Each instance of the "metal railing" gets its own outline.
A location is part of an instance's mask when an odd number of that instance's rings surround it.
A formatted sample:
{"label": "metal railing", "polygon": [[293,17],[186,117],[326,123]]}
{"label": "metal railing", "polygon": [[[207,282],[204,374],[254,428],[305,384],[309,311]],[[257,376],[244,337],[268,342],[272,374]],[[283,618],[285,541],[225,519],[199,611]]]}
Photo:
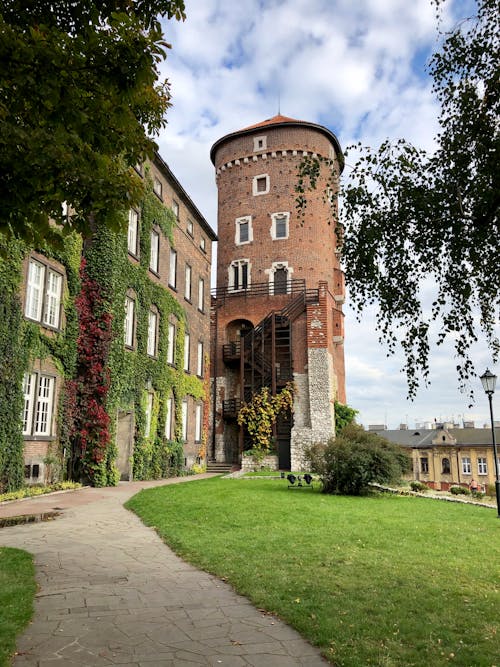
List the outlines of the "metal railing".
{"label": "metal railing", "polygon": [[306,285],[304,279],[294,279],[286,281],[286,285],[281,283],[276,283],[276,288],[277,292],[275,292],[275,282],[255,283],[242,288],[226,287],[219,287],[211,290],[212,297],[223,301],[228,298],[240,297],[275,296],[292,295],[306,292]]}

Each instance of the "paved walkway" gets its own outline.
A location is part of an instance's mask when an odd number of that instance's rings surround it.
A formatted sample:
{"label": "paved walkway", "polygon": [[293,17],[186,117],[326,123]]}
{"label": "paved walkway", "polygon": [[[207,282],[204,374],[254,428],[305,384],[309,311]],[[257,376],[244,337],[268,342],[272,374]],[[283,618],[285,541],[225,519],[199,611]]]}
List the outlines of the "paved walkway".
{"label": "paved walkway", "polygon": [[[32,665],[48,667],[119,665],[123,667],[175,667],[203,665],[239,667],[245,665],[257,667],[326,666],[320,654],[293,630],[273,616],[260,612],[223,582],[185,563],[164,544],[153,530],[144,526],[136,516],[123,508],[123,503],[141,488],[156,486],[159,482],[121,483],[117,488],[79,490],[0,506],[0,517],[51,511],[62,507],[62,515],[51,521],[0,529],[0,545],[22,548],[34,554],[39,588],[36,598],[34,620],[18,640],[18,654],[14,662],[15,666]],[[187,482],[194,478],[179,478],[159,483]]]}

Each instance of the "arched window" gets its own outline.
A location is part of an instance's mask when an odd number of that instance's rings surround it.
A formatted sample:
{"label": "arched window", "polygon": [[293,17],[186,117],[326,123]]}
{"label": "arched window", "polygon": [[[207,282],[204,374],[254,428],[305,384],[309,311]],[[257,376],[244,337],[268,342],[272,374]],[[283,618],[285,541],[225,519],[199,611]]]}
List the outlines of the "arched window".
{"label": "arched window", "polygon": [[442,473],[445,474],[450,474],[450,460],[447,458],[443,458],[442,461]]}

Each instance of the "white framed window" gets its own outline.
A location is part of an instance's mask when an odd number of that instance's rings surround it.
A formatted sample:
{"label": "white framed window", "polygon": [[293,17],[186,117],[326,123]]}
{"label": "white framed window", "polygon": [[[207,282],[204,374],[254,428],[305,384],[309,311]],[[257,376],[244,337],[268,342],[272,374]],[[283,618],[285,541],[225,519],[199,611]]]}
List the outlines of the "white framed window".
{"label": "white framed window", "polygon": [[147,438],[151,437],[152,416],[154,396],[153,392],[147,392],[146,402],[145,415],[146,419],[145,430],[145,437]]}
{"label": "white framed window", "polygon": [[157,313],[153,310],[149,310],[148,315],[148,327],[147,350],[147,354],[155,358],[157,350],[157,331],[158,317]]}
{"label": "white framed window", "polygon": [[185,334],[184,343],[184,369],[185,371],[189,371],[190,359],[190,334],[186,332]]}
{"label": "white framed window", "polygon": [[155,177],[153,183],[153,190],[156,195],[161,199],[162,199],[162,183],[159,179]]}
{"label": "white framed window", "polygon": [[197,404],[195,410],[195,442],[200,443],[202,438],[202,427],[203,411],[203,407],[201,404]]}
{"label": "white framed window", "polygon": [[263,195],[268,193],[270,189],[270,180],[268,174],[260,174],[262,175],[257,175],[253,177],[252,188],[252,192],[254,196]]}
{"label": "white framed window", "polygon": [[201,237],[200,240],[200,249],[204,252],[206,252],[206,239],[203,237]]}
{"label": "white framed window", "polygon": [[61,313],[61,305],[63,281],[63,276],[42,263],[31,258],[28,267],[27,285],[26,290],[25,315],[28,318],[40,322],[46,326],[58,329],[60,327]]}
{"label": "white framed window", "polygon": [[149,267],[154,273],[159,274],[159,253],[160,237],[159,233],[155,230],[151,230],[150,245],[150,258]]}
{"label": "white framed window", "polygon": [[199,278],[198,285],[198,309],[202,312],[204,312],[204,296],[205,282],[203,278]]}
{"label": "white framed window", "polygon": [[132,348],[134,345],[135,312],[135,302],[132,298],[127,296],[125,300],[125,309],[124,332],[124,342],[125,346]]}
{"label": "white framed window", "polygon": [[265,270],[265,273],[269,275],[269,293],[274,295],[290,293],[292,276],[294,271],[293,268],[288,266],[288,262],[284,261],[285,262],[273,262],[271,268]]}
{"label": "white framed window", "polygon": [[186,399],[182,403],[182,438],[185,442],[187,440],[188,422],[188,404]]}
{"label": "white framed window", "polygon": [[23,409],[23,435],[46,436],[52,436],[52,431],[53,414],[55,383],[55,378],[52,376],[34,373],[25,373],[23,380],[24,408]]}
{"label": "white framed window", "polygon": [[204,350],[204,346],[202,341],[199,341],[197,347],[197,361],[196,374],[201,377],[203,376],[203,365],[204,361],[203,358]]}
{"label": "white framed window", "polygon": [[487,461],[486,457],[478,457],[477,461],[478,469],[478,475],[487,475]]}
{"label": "white framed window", "polygon": [[278,212],[271,215],[272,222],[270,231],[272,240],[288,239],[289,235],[289,224],[290,212]]}
{"label": "white framed window", "polygon": [[187,221],[186,230],[187,228],[187,233],[192,237],[194,237],[194,226],[192,220],[188,219]]}
{"label": "white framed window", "polygon": [[170,365],[175,363],[175,347],[176,329],[175,324],[169,322],[168,327],[168,333],[167,356],[167,361]]}
{"label": "white framed window", "polygon": [[137,257],[138,255],[138,241],[139,235],[138,230],[139,216],[138,211],[134,209],[130,209],[129,212],[128,237],[127,245],[129,253]]}
{"label": "white framed window", "polygon": [[190,265],[186,264],[185,269],[185,283],[184,296],[186,300],[191,301],[191,284],[192,270]]}
{"label": "white framed window", "polygon": [[177,220],[179,219],[179,205],[177,201],[173,199],[172,204],[172,210]]}
{"label": "white framed window", "polygon": [[239,259],[241,260],[236,260],[231,263],[229,269],[229,289],[233,291],[247,289],[250,284],[250,264],[248,259]]}
{"label": "white framed window", "polygon": [[59,328],[60,318],[62,286],[63,282],[62,275],[49,269],[47,271],[47,281],[46,286],[43,323],[50,327]]}
{"label": "white framed window", "polygon": [[172,439],[173,430],[172,425],[173,427],[173,416],[174,408],[173,397],[169,397],[166,402],[166,406],[165,429],[165,437],[168,439]]}
{"label": "white framed window", "polygon": [[254,147],[254,152],[267,149],[267,136],[263,135],[255,137],[254,137],[253,141]]}
{"label": "white framed window", "polygon": [[462,473],[465,474],[471,474],[471,461],[470,457],[462,457]]}
{"label": "white framed window", "polygon": [[169,279],[169,286],[175,289],[177,286],[177,252],[172,247],[170,250]]}
{"label": "white framed window", "polygon": [[253,235],[252,220],[251,216],[246,216],[235,219],[235,245],[241,245],[253,242]]}

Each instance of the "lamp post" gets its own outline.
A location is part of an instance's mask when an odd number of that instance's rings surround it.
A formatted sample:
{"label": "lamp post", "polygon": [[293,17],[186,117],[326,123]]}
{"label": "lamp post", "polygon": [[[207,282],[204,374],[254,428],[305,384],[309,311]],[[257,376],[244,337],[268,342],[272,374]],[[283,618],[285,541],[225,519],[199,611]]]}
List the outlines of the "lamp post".
{"label": "lamp post", "polygon": [[500,519],[500,483],[498,459],[495,435],[492,401],[492,397],[495,391],[497,377],[487,369],[484,374],[480,377],[484,390],[488,397],[489,402],[491,426],[492,434],[493,450],[495,470],[495,485],[497,505],[497,514]]}

